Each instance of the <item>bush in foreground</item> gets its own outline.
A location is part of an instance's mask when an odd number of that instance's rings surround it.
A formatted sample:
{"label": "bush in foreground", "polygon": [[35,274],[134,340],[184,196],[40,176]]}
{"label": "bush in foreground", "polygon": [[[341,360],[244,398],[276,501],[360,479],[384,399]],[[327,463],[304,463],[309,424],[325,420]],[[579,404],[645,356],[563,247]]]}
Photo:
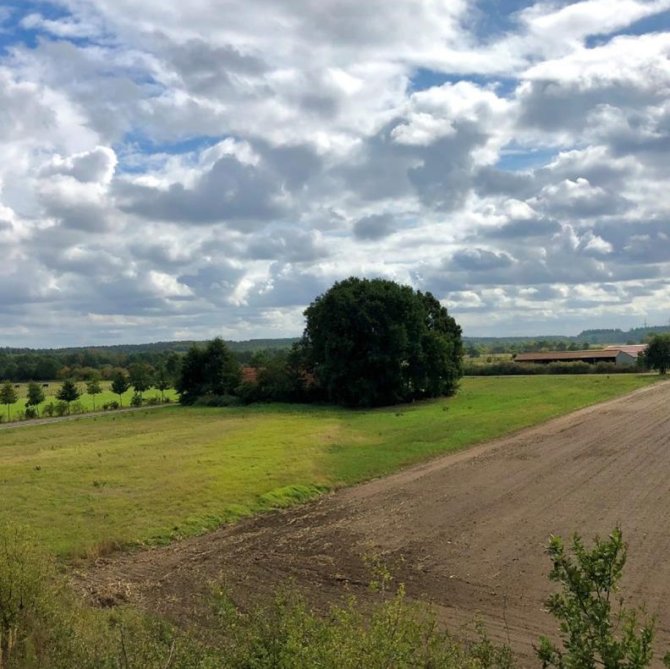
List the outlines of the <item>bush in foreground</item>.
{"label": "bush in foreground", "polygon": [[[547,608],[559,622],[562,648],[542,636],[537,652],[543,667],[554,667],[558,669],[589,669],[601,666],[607,669],[642,669],[651,665],[653,654],[654,622],[645,617],[641,611],[624,607],[623,598],[615,599],[626,560],[627,551],[620,529],[615,529],[605,541],[596,537],[592,549],[587,549],[579,535],[573,537],[571,551],[567,550],[561,537],[552,537],[547,550],[553,566],[548,578],[562,585],[561,591],[550,596],[546,603]],[[664,657],[665,666],[670,666],[670,653]]]}
{"label": "bush in foreground", "polygon": [[[439,669],[511,669],[514,665],[509,648],[495,646],[480,631],[474,640],[456,639],[439,626],[430,606],[408,601],[402,586],[393,591],[388,574],[378,568],[380,602],[365,606],[353,597],[343,604],[332,606],[325,616],[315,613],[295,590],[281,591],[270,603],[245,613],[237,609],[223,592],[212,596],[218,629],[203,640],[124,606],[111,610],[94,610],[79,603],[56,571],[54,563],[41,552],[36,541],[15,527],[0,526],[0,668],[7,669],[210,669],[225,667],[235,669],[353,669],[412,668]],[[552,537],[548,550],[553,566],[550,577],[563,588],[548,599],[547,606],[560,623],[561,647],[542,637],[537,652],[543,666],[559,669],[643,669],[652,663],[653,623],[642,618],[639,612],[614,604],[627,552],[619,529],[606,540],[597,540],[590,551],[578,536],[574,536],[571,555],[559,537]]]}
{"label": "bush in foreground", "polygon": [[220,629],[203,642],[165,623],[124,607],[111,610],[92,610],[78,602],[55,571],[53,563],[39,551],[36,542],[14,528],[0,527],[0,668],[7,669],[211,669],[223,667],[234,669],[335,669],[382,668],[407,669],[418,667],[437,669],[509,669],[512,665],[509,649],[496,647],[481,635],[469,643],[456,640],[440,628],[428,606],[408,602],[402,587],[374,606],[364,606],[353,598],[344,605],[333,606],[325,617],[312,611],[303,598],[291,591],[281,592],[267,605],[243,614],[222,594],[212,596]]}

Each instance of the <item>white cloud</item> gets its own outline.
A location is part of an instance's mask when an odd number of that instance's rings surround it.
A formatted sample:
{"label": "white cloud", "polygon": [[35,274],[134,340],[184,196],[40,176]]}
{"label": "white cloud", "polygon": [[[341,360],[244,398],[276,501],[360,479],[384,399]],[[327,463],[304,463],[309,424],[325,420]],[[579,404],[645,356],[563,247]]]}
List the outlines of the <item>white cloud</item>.
{"label": "white cloud", "polygon": [[[2,331],[7,339],[47,344],[225,334],[240,337],[299,333],[302,307],[334,281],[350,274],[386,276],[434,291],[470,328],[500,333],[520,327],[578,329],[609,310],[623,327],[647,309],[650,320],[668,306],[668,292],[658,282],[668,272],[666,156],[670,143],[670,36],[661,30],[639,35],[627,28],[670,8],[670,0],[641,0],[522,3],[499,29],[481,33],[477,8],[471,1],[297,0],[196,0],[188,6],[151,0],[59,0],[57,19],[43,6],[18,16],[24,31],[34,31],[35,40],[16,40],[0,57],[0,236],[0,303],[10,305]],[[72,325],[61,341],[51,341],[62,322]]]}

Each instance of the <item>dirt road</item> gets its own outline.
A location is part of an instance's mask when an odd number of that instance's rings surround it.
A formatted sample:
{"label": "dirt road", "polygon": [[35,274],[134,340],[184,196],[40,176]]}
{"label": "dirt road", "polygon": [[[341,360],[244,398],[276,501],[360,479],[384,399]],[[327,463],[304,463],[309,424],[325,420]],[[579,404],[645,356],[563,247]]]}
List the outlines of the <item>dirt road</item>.
{"label": "dirt road", "polygon": [[383,555],[412,597],[422,597],[435,604],[446,623],[455,628],[479,615],[494,638],[510,642],[524,664],[534,666],[531,643],[556,627],[541,605],[552,588],[546,577],[549,565],[543,549],[550,533],[606,534],[619,523],[630,548],[624,586],[634,602],[646,602],[648,611],[658,617],[658,649],[670,647],[670,385],[662,382],[628,396],[566,416],[510,437],[431,461],[395,475],[341,491],[301,507],[259,517],[169,547],[104,559],[79,576],[79,584],[102,604],[125,598],[178,618],[198,615],[209,580],[223,578],[239,602],[245,602],[291,578],[320,606],[349,589],[365,596],[368,575],[361,555],[374,552]]}

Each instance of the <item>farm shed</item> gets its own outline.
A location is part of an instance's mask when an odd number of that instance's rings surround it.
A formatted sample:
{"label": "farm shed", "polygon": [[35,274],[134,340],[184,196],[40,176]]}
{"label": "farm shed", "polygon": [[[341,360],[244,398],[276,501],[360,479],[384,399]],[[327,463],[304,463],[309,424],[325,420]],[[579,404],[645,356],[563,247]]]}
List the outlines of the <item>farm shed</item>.
{"label": "farm shed", "polygon": [[636,365],[637,358],[637,354],[633,354],[619,348],[609,348],[600,350],[566,351],[555,351],[532,353],[519,353],[515,358],[515,362],[526,363],[547,364],[557,362],[582,362],[593,364],[600,362],[613,363],[619,366]]}
{"label": "farm shed", "polygon": [[622,351],[636,358],[647,349],[647,344],[637,344],[635,345],[614,345],[605,347],[605,350],[617,350]]}

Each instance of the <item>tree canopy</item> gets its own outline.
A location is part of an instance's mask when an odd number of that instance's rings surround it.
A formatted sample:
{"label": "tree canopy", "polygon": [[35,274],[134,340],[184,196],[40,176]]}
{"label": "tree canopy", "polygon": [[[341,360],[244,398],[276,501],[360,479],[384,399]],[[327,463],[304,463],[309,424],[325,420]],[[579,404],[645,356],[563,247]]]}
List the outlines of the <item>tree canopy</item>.
{"label": "tree canopy", "polygon": [[644,362],[648,368],[657,370],[662,374],[666,374],[670,366],[670,335],[666,334],[659,334],[651,338],[644,354]]}
{"label": "tree canopy", "polygon": [[12,381],[5,381],[3,385],[0,388],[0,403],[4,404],[7,408],[7,412],[8,420],[10,420],[10,405],[16,403],[18,400],[18,396],[11,382]]}
{"label": "tree canopy", "polygon": [[68,403],[68,406],[72,402],[77,400],[80,396],[80,392],[75,383],[71,379],[66,379],[58,391],[56,395],[57,399],[64,401]]}
{"label": "tree canopy", "polygon": [[207,344],[205,348],[194,346],[189,350],[182,362],[180,376],[176,385],[176,389],[180,396],[180,403],[185,404],[193,404],[198,398],[207,396],[220,397],[234,394],[241,381],[241,372],[239,364],[229,349],[221,338],[217,338]]}
{"label": "tree canopy", "polygon": [[329,401],[352,407],[383,406],[422,398],[453,394],[462,373],[462,351],[461,328],[432,294],[419,292],[391,281],[379,279],[359,279],[353,277],[335,284],[309,306],[305,312],[307,322],[303,337],[307,366]]}

